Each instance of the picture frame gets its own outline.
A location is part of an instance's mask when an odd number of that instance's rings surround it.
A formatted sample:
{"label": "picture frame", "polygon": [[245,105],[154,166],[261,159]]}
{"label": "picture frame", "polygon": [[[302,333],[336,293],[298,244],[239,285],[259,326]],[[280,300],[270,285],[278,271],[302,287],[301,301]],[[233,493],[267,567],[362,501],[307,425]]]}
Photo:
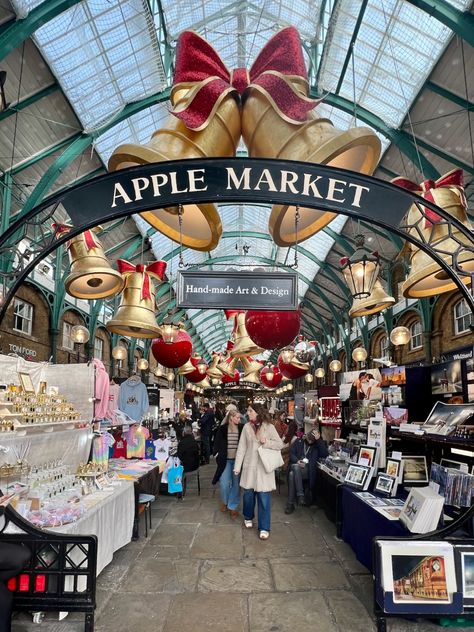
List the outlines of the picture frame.
{"label": "picture frame", "polygon": [[368,466],[371,467],[375,466],[377,456],[377,452],[378,448],[375,446],[365,445],[361,445],[359,449],[358,460],[359,465],[362,458],[368,461]]}
{"label": "picture frame", "polygon": [[422,455],[402,455],[403,469],[403,476],[402,483],[405,485],[425,485],[429,482],[427,465],[426,456]]}
{"label": "picture frame", "polygon": [[343,482],[357,489],[361,490],[365,490],[367,487],[371,477],[372,469],[371,467],[363,465],[356,463],[350,463]]}
{"label": "picture frame", "polygon": [[377,477],[376,482],[374,487],[374,491],[382,495],[386,496],[390,496],[395,495],[398,481],[396,476],[392,476],[385,473],[379,473]]}
{"label": "picture frame", "polygon": [[[454,557],[454,550],[451,544],[441,541],[405,541],[401,542],[391,541],[377,541],[381,549],[382,590],[392,593],[394,607],[399,606],[402,613],[404,608],[413,604],[425,604],[429,606],[453,603],[453,596],[457,591],[457,584]],[[416,582],[410,579],[416,576]]]}
{"label": "picture frame", "polygon": [[20,382],[22,388],[25,393],[35,393],[35,389],[30,375],[29,373],[21,372],[19,372],[18,375]]}
{"label": "picture frame", "polygon": [[387,457],[386,464],[385,473],[390,476],[394,476],[400,480],[402,471],[402,461],[398,459],[395,459],[391,457]]}
{"label": "picture frame", "polygon": [[464,545],[455,545],[455,551],[456,573],[457,578],[458,590],[463,592],[463,606],[466,608],[474,608],[474,546]]}
{"label": "picture frame", "polygon": [[468,465],[467,463],[453,460],[452,459],[442,458],[440,461],[440,465],[443,467],[456,470],[465,473],[469,473]]}

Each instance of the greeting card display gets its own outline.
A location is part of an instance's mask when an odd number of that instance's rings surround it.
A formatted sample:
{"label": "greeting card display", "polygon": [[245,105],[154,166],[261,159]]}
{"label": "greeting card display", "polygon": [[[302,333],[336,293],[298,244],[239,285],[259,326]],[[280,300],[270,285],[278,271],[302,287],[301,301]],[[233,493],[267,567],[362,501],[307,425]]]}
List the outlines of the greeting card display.
{"label": "greeting card display", "polygon": [[400,519],[411,532],[416,533],[427,533],[436,529],[444,506],[444,497],[439,494],[430,487],[413,487],[400,513]]}

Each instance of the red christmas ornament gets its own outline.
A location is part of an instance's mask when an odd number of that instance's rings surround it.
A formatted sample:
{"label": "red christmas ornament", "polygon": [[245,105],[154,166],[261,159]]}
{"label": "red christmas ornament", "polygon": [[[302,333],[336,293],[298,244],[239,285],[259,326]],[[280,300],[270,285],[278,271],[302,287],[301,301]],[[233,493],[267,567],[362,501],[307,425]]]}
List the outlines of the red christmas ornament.
{"label": "red christmas ornament", "polygon": [[183,330],[179,330],[173,343],[166,343],[162,338],[154,339],[151,346],[152,353],[157,362],[167,368],[177,368],[183,365],[190,359],[192,351],[192,341],[188,333]]}
{"label": "red christmas ornament", "polygon": [[280,370],[277,366],[270,367],[266,366],[260,371],[259,375],[261,384],[268,388],[276,388],[281,382],[283,378],[282,374]]}
{"label": "red christmas ornament", "polygon": [[198,364],[205,361],[198,354],[190,358],[191,363],[197,368],[191,373],[185,375],[186,379],[190,382],[194,383],[198,383],[202,381],[207,376],[206,372],[208,368],[207,363],[205,366],[205,370],[202,372],[197,369]]}
{"label": "red christmas ornament", "polygon": [[253,342],[261,348],[269,350],[282,348],[290,344],[300,331],[301,317],[300,310],[294,311],[246,311],[245,324],[248,334]]}
{"label": "red christmas ornament", "polygon": [[240,380],[240,374],[238,370],[236,369],[233,377],[224,374],[221,380],[222,384],[228,384],[232,382],[234,382],[238,383]]}
{"label": "red christmas ornament", "polygon": [[281,358],[281,353],[278,359],[278,367],[284,377],[291,379],[296,379],[303,376],[307,374],[307,370],[297,367],[290,363],[285,363]]}

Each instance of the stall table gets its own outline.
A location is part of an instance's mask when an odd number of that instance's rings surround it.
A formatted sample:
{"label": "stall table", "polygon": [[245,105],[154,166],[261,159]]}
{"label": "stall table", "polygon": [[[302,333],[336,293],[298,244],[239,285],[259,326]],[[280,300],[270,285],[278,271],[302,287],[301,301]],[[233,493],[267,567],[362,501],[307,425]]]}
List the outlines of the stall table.
{"label": "stall table", "polygon": [[129,480],[134,483],[134,512],[133,539],[138,539],[139,525],[139,495],[142,493],[158,496],[160,488],[161,476],[165,466],[165,461],[131,459],[109,459],[109,471],[117,474],[120,479]]}
{"label": "stall table", "polygon": [[318,464],[316,471],[314,494],[317,505],[323,509],[328,519],[336,525],[337,536],[340,537],[341,521],[340,489],[342,485],[341,481],[324,469]]}
{"label": "stall table", "polygon": [[375,536],[392,537],[409,537],[413,534],[398,520],[389,520],[355,494],[359,491],[342,484],[341,489],[342,539],[351,546],[359,562],[372,571],[372,541]]}

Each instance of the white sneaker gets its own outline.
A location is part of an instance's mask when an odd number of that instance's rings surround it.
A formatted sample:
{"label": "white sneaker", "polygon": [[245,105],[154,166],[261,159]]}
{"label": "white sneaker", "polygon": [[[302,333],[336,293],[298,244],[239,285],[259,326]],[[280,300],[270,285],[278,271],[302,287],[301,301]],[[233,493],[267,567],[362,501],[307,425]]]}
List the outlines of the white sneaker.
{"label": "white sneaker", "polygon": [[246,528],[252,528],[253,526],[253,521],[251,520],[244,520],[244,524]]}
{"label": "white sneaker", "polygon": [[261,530],[259,536],[261,540],[267,540],[269,537],[269,532],[264,530]]}

